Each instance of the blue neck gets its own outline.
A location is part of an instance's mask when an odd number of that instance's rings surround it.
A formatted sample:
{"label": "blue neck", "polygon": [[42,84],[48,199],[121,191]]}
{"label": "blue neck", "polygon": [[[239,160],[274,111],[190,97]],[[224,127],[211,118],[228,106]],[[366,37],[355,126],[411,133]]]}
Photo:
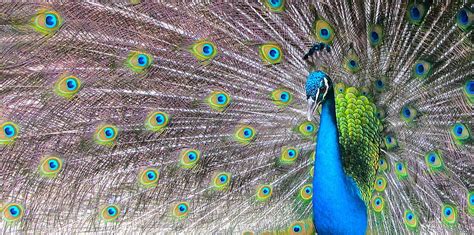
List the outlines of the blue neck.
{"label": "blue neck", "polygon": [[336,118],[334,93],[331,88],[322,104],[322,111],[320,115],[320,125],[317,138],[316,152],[316,156],[314,164],[313,192],[313,216],[315,225],[318,233],[323,234],[329,233],[356,234],[365,234],[367,223],[366,207],[362,199],[358,196],[359,192],[352,178],[345,175],[339,143],[339,139]]}

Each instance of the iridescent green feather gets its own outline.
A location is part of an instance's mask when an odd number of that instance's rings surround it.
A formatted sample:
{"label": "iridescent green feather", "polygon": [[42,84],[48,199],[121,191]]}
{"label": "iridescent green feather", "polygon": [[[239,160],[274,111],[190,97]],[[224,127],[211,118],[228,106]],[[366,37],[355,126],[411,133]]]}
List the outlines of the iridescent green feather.
{"label": "iridescent green feather", "polygon": [[14,143],[14,142],[18,136],[19,132],[19,127],[15,123],[7,121],[7,122],[0,123],[0,145],[8,145]]}
{"label": "iridescent green feather", "polygon": [[425,162],[428,168],[428,170],[430,173],[442,171],[444,168],[444,164],[441,151],[439,150],[433,150],[435,151],[431,151],[425,154]]}
{"label": "iridescent green feather", "polygon": [[465,144],[471,140],[471,133],[470,128],[463,123],[459,122],[457,122],[450,127],[450,132],[453,139],[456,145],[461,146]]}
{"label": "iridescent green feather", "polygon": [[363,200],[368,204],[371,198],[371,194],[373,189],[377,171],[380,147],[380,137],[379,130],[380,120],[375,116],[376,107],[366,96],[361,94],[355,87],[349,87],[342,90],[343,85],[336,85],[336,113],[339,132],[340,135],[339,140],[344,158],[344,168],[347,173],[354,178],[361,192]]}
{"label": "iridescent green feather", "polygon": [[441,209],[441,220],[444,225],[448,227],[453,227],[457,225],[458,221],[458,212],[457,207],[451,204],[443,204],[442,208]]}
{"label": "iridescent green feather", "polygon": [[463,86],[463,92],[466,97],[467,101],[472,105],[474,105],[474,80],[468,80]]}
{"label": "iridescent green feather", "polygon": [[403,220],[405,225],[409,230],[416,231],[418,228],[419,223],[418,218],[418,217],[414,211],[410,210],[405,210],[403,217]]}
{"label": "iridescent green feather", "polygon": [[305,121],[301,123],[295,128],[295,131],[300,134],[300,136],[306,139],[311,139],[312,141],[315,137],[316,139],[316,126],[313,122],[309,121]]}
{"label": "iridescent green feather", "polygon": [[467,195],[466,201],[467,203],[467,211],[470,216],[474,216],[474,191],[470,191]]}
{"label": "iridescent green feather", "polygon": [[266,7],[272,12],[274,12],[279,13],[284,11],[285,9],[285,0],[265,0],[263,1]]}

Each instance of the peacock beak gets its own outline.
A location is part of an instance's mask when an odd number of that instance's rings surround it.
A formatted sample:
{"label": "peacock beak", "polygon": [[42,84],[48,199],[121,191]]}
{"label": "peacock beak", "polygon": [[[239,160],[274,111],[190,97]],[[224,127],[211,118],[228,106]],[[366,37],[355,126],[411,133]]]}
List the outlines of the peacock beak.
{"label": "peacock beak", "polygon": [[307,116],[308,121],[312,121],[313,114],[316,108],[319,106],[320,102],[317,102],[311,97],[310,96],[307,100],[308,103]]}

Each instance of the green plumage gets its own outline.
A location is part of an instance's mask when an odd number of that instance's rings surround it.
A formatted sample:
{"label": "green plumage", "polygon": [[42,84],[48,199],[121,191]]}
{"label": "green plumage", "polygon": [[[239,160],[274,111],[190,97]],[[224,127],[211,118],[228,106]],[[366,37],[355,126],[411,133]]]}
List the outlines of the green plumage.
{"label": "green plumage", "polygon": [[380,151],[380,140],[379,127],[381,124],[375,114],[376,110],[375,104],[365,96],[359,92],[357,88],[351,86],[342,90],[339,84],[335,90],[336,98],[336,113],[339,135],[339,140],[343,157],[344,169],[348,175],[352,176],[360,189],[362,198],[367,205],[370,201],[377,170]]}

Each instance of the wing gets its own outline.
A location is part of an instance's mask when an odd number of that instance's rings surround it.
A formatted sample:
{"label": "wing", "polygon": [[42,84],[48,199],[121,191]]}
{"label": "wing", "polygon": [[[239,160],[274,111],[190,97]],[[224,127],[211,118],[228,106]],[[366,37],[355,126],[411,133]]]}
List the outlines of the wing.
{"label": "wing", "polygon": [[361,192],[363,200],[368,204],[370,200],[376,175],[378,165],[378,161],[380,149],[380,136],[379,131],[380,122],[375,114],[376,108],[374,104],[366,96],[361,93],[354,87],[345,88],[343,84],[336,85],[336,112],[339,134],[339,140],[341,147],[343,158],[344,168],[347,174],[353,177],[357,184]]}

